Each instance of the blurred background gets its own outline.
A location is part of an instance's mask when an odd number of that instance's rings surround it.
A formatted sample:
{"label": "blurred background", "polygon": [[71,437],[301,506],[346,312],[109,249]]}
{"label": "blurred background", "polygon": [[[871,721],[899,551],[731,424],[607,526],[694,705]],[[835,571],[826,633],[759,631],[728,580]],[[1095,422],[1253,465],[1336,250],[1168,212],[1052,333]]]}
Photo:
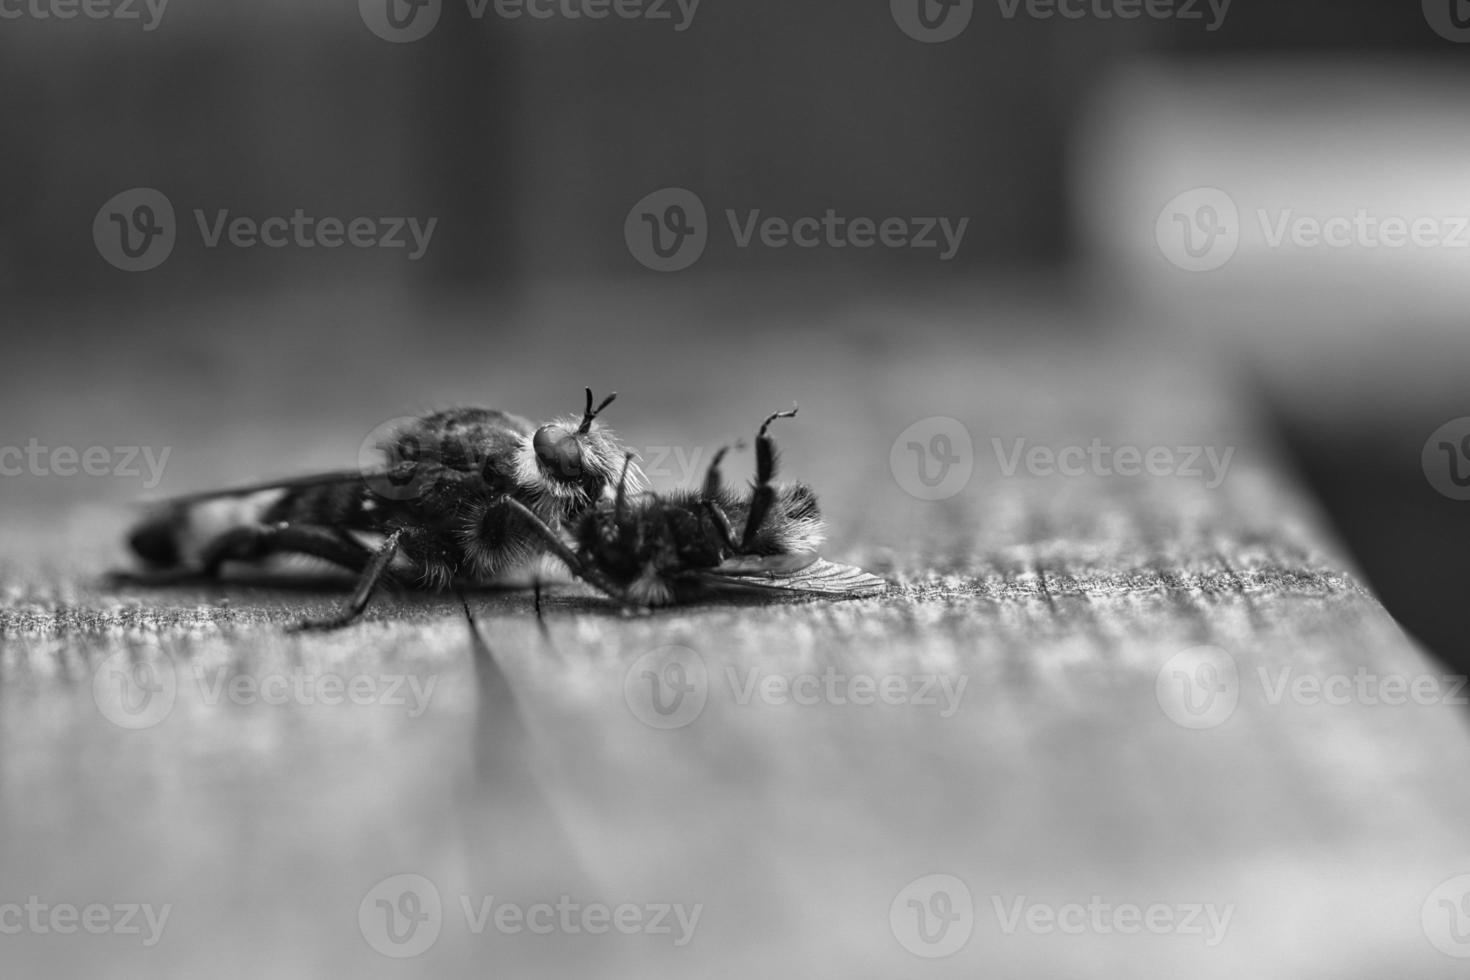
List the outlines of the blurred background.
{"label": "blurred background", "polygon": [[[1062,345],[1120,328],[1226,372],[1241,385],[1241,410],[1271,420],[1388,605],[1441,655],[1462,660],[1453,599],[1470,581],[1463,505],[1432,490],[1419,464],[1423,443],[1440,424],[1470,413],[1460,376],[1470,345],[1465,322],[1467,234],[1453,244],[1454,218],[1470,214],[1470,112],[1460,95],[1468,52],[1458,0],[1204,4],[939,3],[913,0],[634,4],[593,20],[576,4],[475,3],[471,0],[117,4],[77,9],[33,0],[5,6],[0,31],[0,287],[13,332],[0,411],[8,430],[49,443],[117,440],[175,445],[164,492],[323,463],[322,437],[419,408],[422,397],[510,404],[529,414],[575,409],[578,364],[596,365],[656,322],[688,357],[670,359],[665,375],[728,378],[798,345],[878,342],[958,319],[978,349],[1023,338]],[[956,248],[771,246],[737,235],[753,219],[823,216],[967,220]],[[1196,187],[1223,190],[1241,218],[1226,264],[1200,272],[1171,261],[1159,242],[1160,209]],[[1266,234],[1281,221],[1359,213],[1441,221],[1440,245],[1316,247]],[[706,209],[703,253],[674,273],[640,262],[624,228],[668,217],[663,188],[688,190]],[[228,222],[294,216],[372,221],[364,245],[238,245]],[[173,210],[172,233],[135,272],[108,261],[98,237],[134,220],[136,188],[156,190]],[[137,492],[119,481],[7,481],[6,493],[56,502]],[[702,359],[701,339],[733,330],[750,337],[751,361]],[[642,393],[650,419],[678,404],[678,388]],[[534,385],[514,352],[548,358]]]}

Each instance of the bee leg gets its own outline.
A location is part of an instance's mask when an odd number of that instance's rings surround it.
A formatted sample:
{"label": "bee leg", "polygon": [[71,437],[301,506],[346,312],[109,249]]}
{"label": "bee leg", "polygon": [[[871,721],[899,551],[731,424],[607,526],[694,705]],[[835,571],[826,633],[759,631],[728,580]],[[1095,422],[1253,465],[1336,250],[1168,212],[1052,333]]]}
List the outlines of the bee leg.
{"label": "bee leg", "polygon": [[405,532],[403,528],[398,528],[389,534],[378,551],[372,555],[363,569],[356,588],[350,600],[338,616],[324,620],[308,620],[288,628],[287,632],[330,631],[349,625],[361,616],[368,605],[375,590],[384,578],[398,550],[400,542]]}
{"label": "bee leg", "polygon": [[538,516],[518,500],[507,496],[497,500],[515,511],[541,539],[548,549],[564,563],[572,573],[607,595],[628,611],[639,610],[643,607],[629,598],[625,593],[585,562]]}
{"label": "bee leg", "polygon": [[720,467],[729,447],[722,447],[715,454],[707,471],[700,501],[709,516],[723,545],[731,552],[738,551],[728,517],[719,503],[723,485]]}
{"label": "bee leg", "polygon": [[776,471],[777,453],[773,439],[768,434],[769,426],[777,419],[792,418],[798,413],[795,406],[791,411],[772,413],[763,423],[756,438],[757,475],[742,539],[742,551],[748,551],[762,526],[775,496],[775,490],[772,484]]}

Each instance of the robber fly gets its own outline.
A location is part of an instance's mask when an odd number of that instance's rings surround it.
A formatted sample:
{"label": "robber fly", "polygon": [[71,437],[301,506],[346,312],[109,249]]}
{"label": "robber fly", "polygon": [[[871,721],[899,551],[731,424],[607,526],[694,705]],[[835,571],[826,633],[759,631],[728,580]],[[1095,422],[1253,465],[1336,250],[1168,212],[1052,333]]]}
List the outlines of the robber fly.
{"label": "robber fly", "polygon": [[301,624],[300,629],[329,629],[349,624],[364,612],[377,586],[404,571],[427,587],[492,583],[545,552],[548,533],[552,540],[621,488],[646,486],[645,478],[613,435],[596,420],[616,394],[595,405],[589,388],[582,417],[563,417],[538,427],[520,416],[479,408],[454,409],[418,418],[381,444],[382,467],[323,474],[166,500],[130,534],[130,547],[152,570],[141,582],[217,576],[228,562],[258,562],[279,554],[308,555],[359,574],[358,586],[341,614],[329,620]]}
{"label": "robber fly", "polygon": [[636,488],[632,456],[626,456],[616,492],[570,522],[573,547],[520,501],[510,502],[551,551],[560,557],[573,573],[629,609],[684,603],[724,595],[864,597],[885,592],[886,582],[858,568],[825,561],[816,554],[826,532],[814,491],[804,483],[774,484],[778,453],[768,430],[775,420],[796,416],[794,409],[772,414],[762,424],[756,438],[756,478],[753,488],[742,495],[724,487],[720,469],[727,450],[716,452],[701,490],[659,495]]}

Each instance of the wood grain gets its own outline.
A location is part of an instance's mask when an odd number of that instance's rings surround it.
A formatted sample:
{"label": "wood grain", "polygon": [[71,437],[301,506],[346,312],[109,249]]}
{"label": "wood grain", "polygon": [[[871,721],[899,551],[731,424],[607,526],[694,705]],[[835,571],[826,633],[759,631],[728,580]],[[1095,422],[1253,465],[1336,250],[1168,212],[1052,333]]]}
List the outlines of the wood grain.
{"label": "wood grain", "polygon": [[[541,633],[522,594],[476,593],[470,603],[485,642],[478,646],[452,597],[384,598],[363,625],[331,636],[285,636],[279,627],[341,601],[335,590],[244,585],[190,592],[116,592],[98,585],[128,516],[114,507],[5,513],[0,544],[0,900],[172,903],[168,932],[155,949],[121,936],[0,936],[0,957],[17,976],[105,970],[112,977],[611,975],[1461,977],[1464,966],[1429,944],[1420,911],[1439,882],[1469,871],[1466,709],[1447,704],[1309,704],[1270,695],[1280,677],[1442,676],[1364,589],[1224,379],[1129,336],[1055,347],[1044,340],[982,351],[957,321],[914,344],[856,329],[826,347],[795,347],[759,372],[676,377],[627,355],[605,355],[627,391],[660,391],[648,408],[627,397],[616,423],[632,444],[708,451],[797,396],[803,418],[780,432],[787,474],[819,489],[834,529],[828,557],[864,565],[894,583],[886,598],[853,602],[710,606],[627,619],[573,584],[553,589]],[[692,942],[676,948],[670,935],[471,934],[458,899],[701,904]],[[1087,446],[1095,436],[1110,445],[1235,448],[1226,478],[1006,475],[992,442]],[[1024,903],[1207,904],[1232,914],[1222,942],[1198,934],[1007,933],[1001,914]],[[377,881],[407,871],[432,879],[445,903],[441,938],[420,958],[382,958],[358,931],[358,904]],[[434,683],[421,716],[402,706],[208,703],[219,678],[326,675]],[[973,438],[975,471],[964,491],[943,502],[915,500],[889,465],[894,438],[916,421],[939,415],[961,420]],[[910,954],[896,938],[889,907],[911,881],[934,873],[962,879],[974,899],[973,935],[952,957],[930,960]],[[1157,687],[1170,658],[1201,645],[1222,649],[1237,669],[1239,706],[1216,726],[1192,730],[1172,721]],[[177,678],[176,703],[158,726],[127,732],[101,716],[93,696],[94,671],[119,652]],[[704,709],[684,727],[656,730],[633,709],[652,650],[691,649],[704,669]],[[932,688],[938,704],[740,703],[748,683],[826,675]],[[710,342],[709,363],[742,366],[746,337]],[[239,453],[265,460],[267,433],[239,433]]]}

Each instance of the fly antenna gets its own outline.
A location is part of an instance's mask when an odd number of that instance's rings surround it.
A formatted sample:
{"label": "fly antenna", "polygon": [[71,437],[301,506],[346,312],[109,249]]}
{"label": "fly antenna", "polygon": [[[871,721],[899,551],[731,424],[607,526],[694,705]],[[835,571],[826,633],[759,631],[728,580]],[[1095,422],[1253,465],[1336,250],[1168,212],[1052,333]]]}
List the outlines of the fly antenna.
{"label": "fly antenna", "polygon": [[792,409],[788,411],[774,413],[767,418],[760,428],[757,439],[765,437],[771,424],[778,419],[786,419],[795,417],[798,413],[799,409],[799,405],[794,404]]}
{"label": "fly antenna", "polygon": [[611,393],[593,408],[594,396],[590,387],[585,389],[586,397],[586,406],[583,419],[578,430],[579,435],[588,433],[594,420],[617,396],[616,392]]}

